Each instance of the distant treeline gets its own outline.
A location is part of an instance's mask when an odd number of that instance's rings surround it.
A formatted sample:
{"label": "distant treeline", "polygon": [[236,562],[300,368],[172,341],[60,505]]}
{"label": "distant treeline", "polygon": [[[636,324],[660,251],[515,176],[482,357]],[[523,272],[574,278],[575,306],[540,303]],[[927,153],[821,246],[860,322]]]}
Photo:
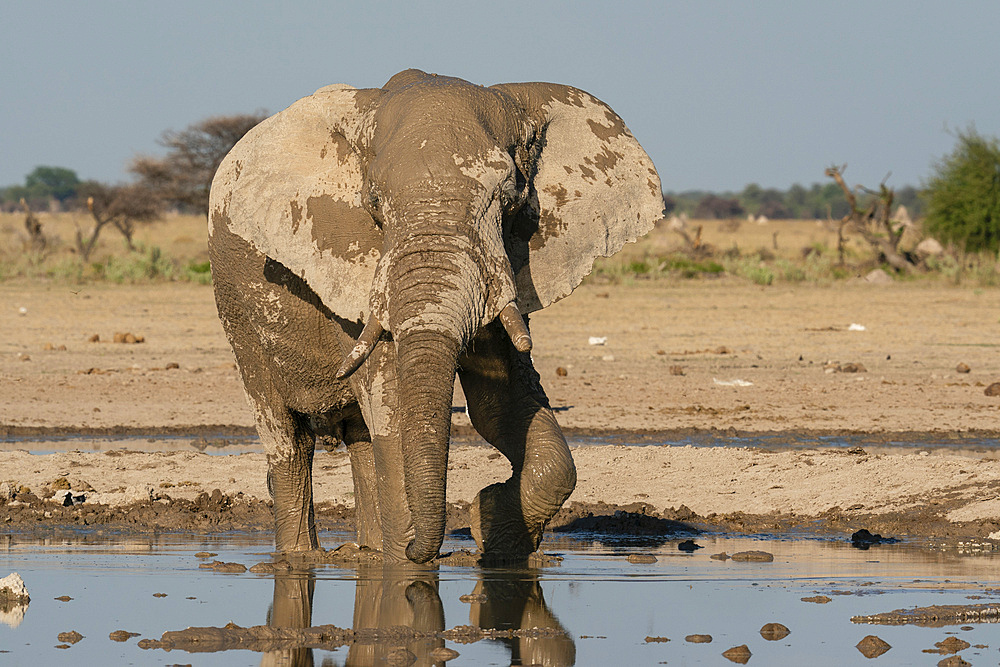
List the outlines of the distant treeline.
{"label": "distant treeline", "polygon": [[[835,182],[825,184],[815,183],[808,188],[796,183],[786,190],[770,188],[765,189],[756,184],[749,184],[739,193],[728,192],[720,193],[696,190],[677,193],[664,191],[664,198],[668,214],[685,213],[688,217],[698,219],[725,219],[748,216],[763,216],[769,219],[839,219],[849,213],[849,205],[843,191]],[[923,208],[919,190],[909,185],[895,189],[894,206],[903,205],[912,219],[922,216]],[[868,195],[862,193],[859,197],[859,205],[863,206]]]}
{"label": "distant treeline", "polygon": [[[747,185],[740,193],[694,190],[677,193],[665,191],[664,198],[668,214],[685,214],[694,219],[726,219],[750,215],[776,219],[838,219],[849,213],[849,206],[842,190],[834,182],[824,184],[814,183],[809,188],[796,184],[784,191],[772,188],[765,189],[756,184]],[[88,183],[80,180],[74,171],[65,168],[44,166],[37,168],[25,178],[25,184],[0,187],[0,210],[9,211],[19,210],[19,200],[24,199],[33,210],[68,210],[79,207],[78,197],[87,190]],[[895,190],[894,206],[901,205],[905,206],[911,218],[922,217],[924,207],[919,190],[909,185]],[[174,205],[183,210],[197,210],[201,201],[189,202],[177,197]],[[859,206],[865,203],[865,194],[859,195]]]}

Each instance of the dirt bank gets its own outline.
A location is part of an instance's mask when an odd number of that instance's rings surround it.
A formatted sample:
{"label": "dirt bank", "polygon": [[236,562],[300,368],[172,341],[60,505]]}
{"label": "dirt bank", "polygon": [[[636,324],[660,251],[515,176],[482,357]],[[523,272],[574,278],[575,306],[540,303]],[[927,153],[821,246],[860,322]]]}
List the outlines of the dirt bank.
{"label": "dirt bank", "polygon": [[[580,477],[571,505],[555,518],[550,528],[664,536],[693,529],[759,532],[851,533],[862,528],[888,535],[951,538],[986,538],[1000,530],[1000,461],[943,453],[871,454],[862,449],[842,450],[770,451],[753,448],[703,448],[688,446],[584,446],[573,449]],[[265,481],[266,464],[262,454],[216,455],[192,452],[148,453],[114,449],[104,453],[75,452],[41,455],[18,452],[0,452],[0,470],[4,470],[0,493],[8,501],[0,509],[0,525],[19,530],[59,525],[98,526],[123,530],[270,530],[271,520]],[[449,475],[450,529],[468,528],[467,505],[481,487],[509,476],[510,466],[489,447],[453,446]],[[350,529],[353,524],[351,475],[346,452],[323,453],[316,454],[314,484],[321,529]]]}
{"label": "dirt bank", "polygon": [[[1000,398],[986,395],[985,388],[1000,377],[996,355],[1000,292],[920,284],[757,287],[720,281],[620,286],[586,285],[558,305],[532,316],[534,360],[560,422],[572,433],[671,433],[711,440],[718,433],[866,433],[871,441],[907,438],[916,433],[938,439],[997,437]],[[211,289],[186,283],[128,287],[7,283],[0,285],[0,436],[61,432],[118,433],[250,433],[253,427],[228,346],[217,321]],[[899,532],[985,536],[1000,529],[1000,466],[980,456],[782,451],[705,447],[578,448],[576,454],[580,483],[572,501],[623,506],[645,502],[648,512],[668,518],[683,505],[702,521],[751,530],[773,523],[775,529],[803,527],[806,517],[823,517],[828,526],[847,530],[865,521]],[[0,479],[39,493],[60,476],[89,483],[87,502],[119,507],[128,497],[165,505],[156,495],[192,502],[217,488],[226,497],[264,503],[264,463],[260,455],[214,456],[193,453],[29,455],[10,451],[0,454]],[[505,477],[506,463],[486,448],[456,447],[448,493],[454,503],[466,502],[487,482]],[[349,470],[342,453],[317,456],[317,499],[325,504],[351,506]],[[456,431],[468,431],[467,416],[455,412]],[[114,342],[116,333],[130,333],[142,343]]]}

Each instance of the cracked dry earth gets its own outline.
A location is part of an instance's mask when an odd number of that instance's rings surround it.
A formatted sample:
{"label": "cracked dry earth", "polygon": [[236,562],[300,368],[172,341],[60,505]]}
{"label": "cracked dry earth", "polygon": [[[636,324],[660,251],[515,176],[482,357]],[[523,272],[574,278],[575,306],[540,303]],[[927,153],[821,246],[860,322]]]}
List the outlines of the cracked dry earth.
{"label": "cracked dry earth", "polygon": [[[570,436],[607,436],[610,442],[645,442],[653,446],[575,446],[579,483],[568,510],[553,523],[626,509],[636,516],[744,531],[826,530],[851,533],[862,526],[884,534],[983,539],[1000,530],[1000,462],[996,458],[1000,401],[985,390],[1000,378],[996,339],[1000,306],[999,292],[919,284],[756,287],[722,281],[583,286],[569,298],[531,317],[535,364],[561,424]],[[8,496],[0,520],[20,525],[125,522],[138,528],[163,522],[178,529],[213,529],[210,521],[183,518],[215,505],[231,521],[251,529],[267,522],[263,455],[212,456],[183,446],[194,439],[252,434],[252,422],[208,287],[180,284],[141,286],[7,284],[0,284],[0,435],[7,438],[0,452],[0,492]],[[507,462],[472,437],[466,415],[457,410],[448,490],[456,524],[478,488],[507,476]],[[316,457],[316,496],[334,522],[350,522],[351,480],[345,454],[323,452]],[[29,455],[16,449],[46,449],[30,442],[56,434],[84,434],[81,449],[115,433],[132,436],[113,445],[129,451]],[[856,437],[863,446],[850,449],[797,449],[786,446],[824,436]],[[180,452],[140,452],[146,436],[177,436]],[[64,485],[86,502],[63,508]],[[738,447],[744,437],[768,436],[764,447]],[[130,333],[142,343],[114,342],[116,334]],[[654,446],[659,442],[697,442],[701,446]],[[892,447],[892,443],[919,443],[919,447]]]}

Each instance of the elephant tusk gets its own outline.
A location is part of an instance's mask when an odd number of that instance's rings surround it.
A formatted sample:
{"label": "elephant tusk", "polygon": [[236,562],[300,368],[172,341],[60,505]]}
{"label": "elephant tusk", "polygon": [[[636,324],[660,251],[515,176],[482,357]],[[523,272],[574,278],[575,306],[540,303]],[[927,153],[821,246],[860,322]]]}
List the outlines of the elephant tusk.
{"label": "elephant tusk", "polygon": [[337,379],[345,379],[355,372],[368,357],[373,350],[384,329],[373,315],[365,325],[354,348],[344,361],[338,370],[336,375]]}
{"label": "elephant tusk", "polygon": [[515,348],[520,352],[529,352],[532,348],[532,342],[530,334],[518,309],[515,303],[512,301],[502,309],[499,315],[499,319],[507,332]]}

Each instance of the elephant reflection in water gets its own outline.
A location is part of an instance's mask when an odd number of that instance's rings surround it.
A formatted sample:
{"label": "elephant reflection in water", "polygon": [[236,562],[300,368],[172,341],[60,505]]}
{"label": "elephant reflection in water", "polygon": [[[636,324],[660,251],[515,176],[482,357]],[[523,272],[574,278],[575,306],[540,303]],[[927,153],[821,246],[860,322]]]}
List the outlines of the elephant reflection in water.
{"label": "elephant reflection in water", "polygon": [[[479,594],[485,596],[485,601],[473,603],[470,610],[470,624],[485,630],[494,629],[563,628],[546,604],[536,571],[530,573],[504,570],[483,570],[473,593],[474,599],[483,599]],[[553,636],[529,637],[514,637],[496,640],[505,643],[511,652],[511,665],[529,665],[562,666],[575,664],[575,643],[567,633]]]}
{"label": "elephant reflection in water", "polygon": [[[445,665],[445,661],[433,654],[435,649],[445,648],[445,639],[438,637],[409,638],[404,628],[411,628],[419,633],[437,633],[446,630],[444,609],[438,590],[437,572],[420,572],[374,567],[358,569],[353,625],[355,631],[378,629],[378,638],[356,640],[349,647],[345,665],[349,667],[387,664],[390,655],[404,649],[412,653],[418,666]],[[485,601],[471,604],[469,620],[471,625],[487,630],[515,630],[523,628],[553,628],[564,632],[555,636],[523,637],[495,640],[504,643],[510,652],[512,665],[540,664],[549,667],[560,667],[575,664],[575,644],[546,605],[536,571],[497,572],[483,570],[473,594],[485,596]],[[275,576],[274,600],[268,616],[268,625],[275,627],[311,627],[312,605],[315,582],[314,577],[290,574]],[[312,648],[302,647],[264,653],[261,665],[307,667],[314,665]]]}

